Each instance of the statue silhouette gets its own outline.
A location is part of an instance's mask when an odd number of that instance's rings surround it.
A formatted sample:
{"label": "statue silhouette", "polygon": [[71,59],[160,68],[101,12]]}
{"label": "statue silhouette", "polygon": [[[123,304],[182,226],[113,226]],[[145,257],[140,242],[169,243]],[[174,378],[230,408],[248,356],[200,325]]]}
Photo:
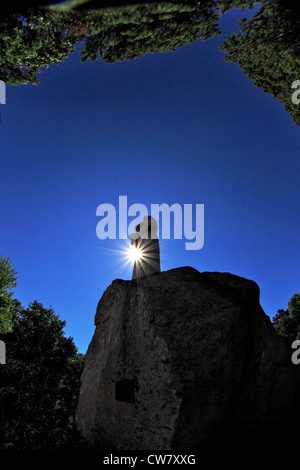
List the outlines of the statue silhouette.
{"label": "statue silhouette", "polygon": [[135,261],[133,272],[132,279],[136,279],[145,276],[161,271],[160,264],[160,253],[159,242],[157,234],[157,224],[155,220],[152,216],[145,216],[142,223],[137,225],[135,228],[135,233],[130,235],[131,240],[131,244],[141,251],[141,257]]}

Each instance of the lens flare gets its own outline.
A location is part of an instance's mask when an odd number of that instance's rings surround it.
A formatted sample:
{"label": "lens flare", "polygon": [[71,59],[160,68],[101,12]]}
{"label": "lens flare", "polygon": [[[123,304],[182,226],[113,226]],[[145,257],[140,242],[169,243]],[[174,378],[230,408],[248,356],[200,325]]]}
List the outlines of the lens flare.
{"label": "lens flare", "polygon": [[[152,250],[145,244],[141,246],[137,246],[133,244],[128,240],[110,240],[112,248],[103,248],[104,256],[108,253],[110,254],[110,265],[113,269],[111,275],[113,277],[123,278],[125,272],[125,276],[131,279],[134,265],[138,266],[138,269],[142,268],[146,272],[149,266],[153,264]],[[99,252],[99,260],[102,255]]]}
{"label": "lens flare", "polygon": [[131,245],[129,250],[128,251],[128,256],[132,262],[137,261],[141,259],[142,254],[140,249],[133,245]]}

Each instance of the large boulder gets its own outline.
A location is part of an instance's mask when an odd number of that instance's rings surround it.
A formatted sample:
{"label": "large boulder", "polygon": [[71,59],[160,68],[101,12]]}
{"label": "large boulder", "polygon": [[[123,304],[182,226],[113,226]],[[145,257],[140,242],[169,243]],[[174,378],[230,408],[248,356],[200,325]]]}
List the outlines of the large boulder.
{"label": "large boulder", "polygon": [[108,450],[186,450],[203,448],[223,436],[237,436],[265,423],[276,423],[290,413],[295,400],[293,369],[284,344],[259,304],[259,286],[254,282],[229,273],[201,272],[189,267],[182,267],[131,281],[116,280],[107,288],[98,304],[95,319],[96,328],[87,352],[82,376],[77,416],[79,430],[94,448]]}

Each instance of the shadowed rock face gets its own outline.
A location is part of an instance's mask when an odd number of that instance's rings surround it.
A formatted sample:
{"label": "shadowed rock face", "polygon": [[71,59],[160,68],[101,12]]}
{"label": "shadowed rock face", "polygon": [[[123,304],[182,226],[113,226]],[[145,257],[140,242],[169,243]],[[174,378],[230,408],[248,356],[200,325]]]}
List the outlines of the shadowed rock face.
{"label": "shadowed rock face", "polygon": [[130,281],[116,280],[107,288],[98,304],[95,319],[96,329],[86,355],[78,406],[78,427],[82,434],[95,448],[129,450],[186,450],[204,447],[224,435],[233,436],[264,423],[275,422],[288,414],[294,401],[293,378],[290,361],[283,343],[259,304],[259,289],[256,283],[228,273],[206,272],[200,273],[188,266]]}

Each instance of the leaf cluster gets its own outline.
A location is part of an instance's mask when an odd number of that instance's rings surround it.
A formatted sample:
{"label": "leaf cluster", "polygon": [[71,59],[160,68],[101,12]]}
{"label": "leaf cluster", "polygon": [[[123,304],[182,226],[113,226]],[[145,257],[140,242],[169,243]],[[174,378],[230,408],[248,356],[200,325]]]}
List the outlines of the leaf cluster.
{"label": "leaf cluster", "polygon": [[58,64],[68,58],[69,54],[74,51],[74,46],[83,38],[83,32],[79,26],[81,20],[80,15],[72,11],[66,12],[58,12],[45,9],[30,9],[21,14],[11,14],[7,18],[0,26],[0,48],[1,52],[0,63],[0,79],[6,83],[12,85],[16,85],[22,83],[27,83],[38,84],[38,79],[36,75],[40,72],[42,67],[47,67],[51,64]]}
{"label": "leaf cluster", "polygon": [[285,311],[284,309],[279,309],[277,313],[273,319],[273,324],[278,334],[284,338],[289,346],[289,348],[294,340],[300,340],[300,293],[294,294],[288,303],[288,307]]}
{"label": "leaf cluster", "polygon": [[115,9],[110,9],[87,14],[88,33],[81,54],[81,61],[89,60],[93,61],[100,58],[109,63],[126,60],[131,60],[149,53],[166,52],[174,51],[185,44],[191,43],[200,38],[204,40],[217,36],[222,33],[217,25],[221,14],[215,8],[215,1],[209,1],[199,6],[186,3],[173,3],[169,2],[140,5]]}
{"label": "leaf cluster", "polygon": [[0,254],[0,334],[3,334],[7,332],[12,330],[13,322],[14,305],[13,294],[14,294],[13,289],[17,286],[16,277],[16,271],[12,264],[10,257],[5,258]]}

